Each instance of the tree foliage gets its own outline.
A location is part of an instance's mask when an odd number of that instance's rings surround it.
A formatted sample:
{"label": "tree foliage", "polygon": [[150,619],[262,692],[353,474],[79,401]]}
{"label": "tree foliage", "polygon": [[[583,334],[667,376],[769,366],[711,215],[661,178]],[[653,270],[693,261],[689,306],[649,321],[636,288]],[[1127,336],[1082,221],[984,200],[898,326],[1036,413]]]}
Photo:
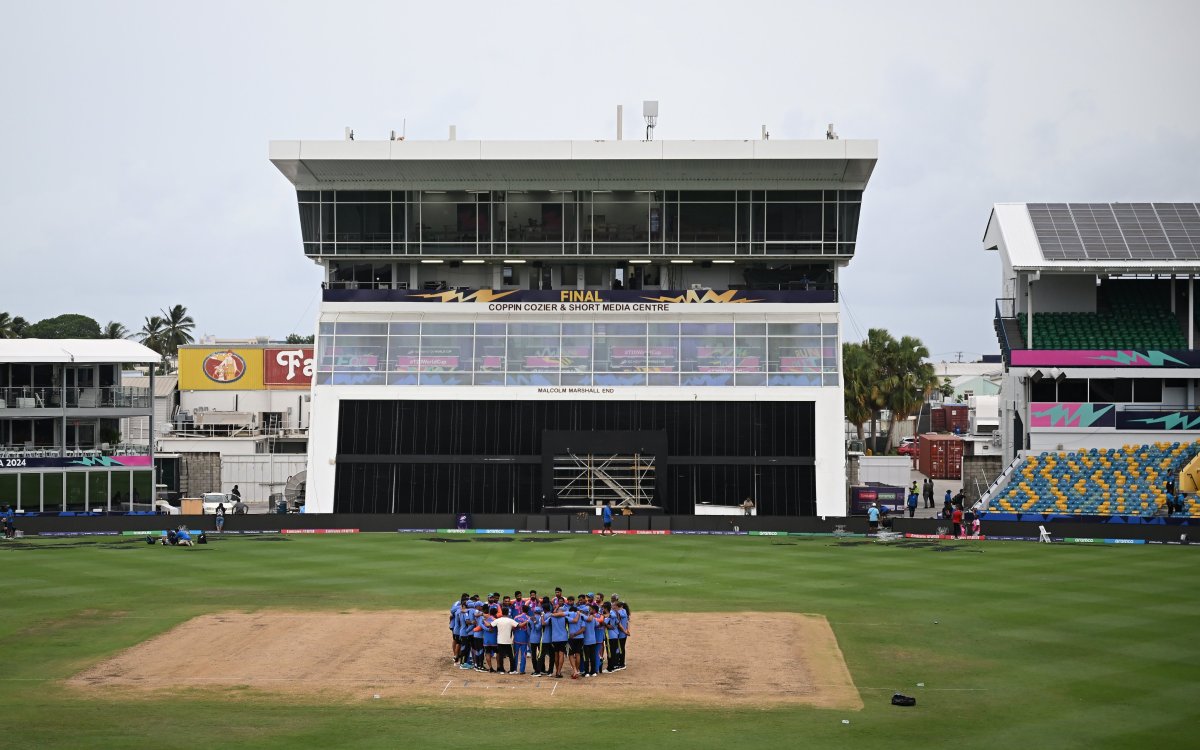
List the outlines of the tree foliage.
{"label": "tree foliage", "polygon": [[122,323],[114,321],[109,321],[102,329],[101,334],[101,338],[110,339],[125,339],[130,336],[130,332]]}
{"label": "tree foliage", "polygon": [[913,415],[940,385],[932,364],[926,361],[929,356],[928,350],[918,338],[907,336],[897,339],[884,329],[870,329],[865,342],[845,344],[843,348],[843,365],[846,415],[862,437],[862,426],[868,419],[876,420],[884,409],[892,413],[885,450],[890,450],[894,440],[896,424]]}
{"label": "tree foliage", "polygon": [[293,345],[313,345],[315,338],[312,334],[305,336],[293,333],[286,337],[285,343]]}
{"label": "tree foliage", "polygon": [[27,329],[29,324],[22,316],[11,316],[6,312],[0,312],[0,338],[11,339],[24,337],[24,333]]}
{"label": "tree foliage", "polygon": [[26,338],[51,339],[97,339],[101,337],[101,329],[97,321],[87,316],[79,314],[64,314],[50,318],[44,319],[27,327],[22,335]]}
{"label": "tree foliage", "polygon": [[176,305],[163,311],[161,316],[162,328],[161,334],[164,350],[160,353],[176,357],[179,346],[192,343],[194,339],[192,335],[195,323],[183,305]]}

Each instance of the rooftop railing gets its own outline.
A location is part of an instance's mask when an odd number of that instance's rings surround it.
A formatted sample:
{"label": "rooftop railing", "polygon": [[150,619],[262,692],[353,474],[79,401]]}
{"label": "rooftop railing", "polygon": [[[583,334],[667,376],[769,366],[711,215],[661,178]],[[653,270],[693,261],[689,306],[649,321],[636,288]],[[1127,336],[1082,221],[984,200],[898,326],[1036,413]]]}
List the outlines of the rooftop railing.
{"label": "rooftop railing", "polygon": [[0,388],[0,409],[122,408],[148,409],[153,404],[149,388],[126,386],[117,386],[82,388],[68,388],[52,386],[12,386]]}

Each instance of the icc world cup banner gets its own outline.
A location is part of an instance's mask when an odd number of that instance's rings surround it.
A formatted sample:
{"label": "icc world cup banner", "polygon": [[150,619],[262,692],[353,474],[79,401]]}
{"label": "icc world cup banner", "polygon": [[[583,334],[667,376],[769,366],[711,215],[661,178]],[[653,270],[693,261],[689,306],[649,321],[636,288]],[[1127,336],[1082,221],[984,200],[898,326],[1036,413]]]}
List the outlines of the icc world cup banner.
{"label": "icc world cup banner", "polygon": [[731,304],[780,303],[832,303],[837,301],[836,291],[811,289],[803,290],[728,290],[706,289],[672,290],[647,289],[595,290],[519,290],[463,289],[438,290],[339,289],[325,289],[323,297],[325,302],[394,302],[462,304],[511,303],[582,304]]}

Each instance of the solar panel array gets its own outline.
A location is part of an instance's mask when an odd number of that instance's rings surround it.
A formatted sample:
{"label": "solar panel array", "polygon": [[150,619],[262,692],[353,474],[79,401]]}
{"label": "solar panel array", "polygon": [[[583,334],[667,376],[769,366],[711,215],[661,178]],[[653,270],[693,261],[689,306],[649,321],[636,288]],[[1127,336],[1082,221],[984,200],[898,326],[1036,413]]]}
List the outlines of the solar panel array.
{"label": "solar panel array", "polygon": [[1026,204],[1045,260],[1144,260],[1149,261],[1200,260],[1200,203],[1052,203],[1048,204]]}

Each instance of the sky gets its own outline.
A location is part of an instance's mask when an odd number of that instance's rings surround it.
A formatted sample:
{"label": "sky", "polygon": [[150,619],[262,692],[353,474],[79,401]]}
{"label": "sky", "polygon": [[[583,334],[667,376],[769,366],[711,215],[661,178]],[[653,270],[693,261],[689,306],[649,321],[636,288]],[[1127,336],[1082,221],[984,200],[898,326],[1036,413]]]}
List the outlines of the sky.
{"label": "sky", "polygon": [[656,140],[757,138],[764,123],[774,139],[822,138],[829,122],[843,138],[878,139],[880,159],[866,192],[856,256],[840,277],[844,340],[860,340],[872,326],[920,338],[938,361],[998,352],[991,319],[1000,284],[998,258],[980,247],[990,208],[996,202],[1200,201],[1199,2],[1176,2],[691,2],[207,2],[42,2],[8,5],[0,32],[0,224],[0,309],[33,321],[72,311],[139,330],[145,318],[177,303],[190,309],[198,333],[233,339],[314,331],[321,270],[302,255],[294,191],[266,157],[272,139],[340,139],[349,125],[360,139],[383,139],[406,122],[408,139],[444,139],[453,123],[461,140],[614,138],[616,105],[625,104],[625,136],[639,132],[641,100],[660,100]]}

